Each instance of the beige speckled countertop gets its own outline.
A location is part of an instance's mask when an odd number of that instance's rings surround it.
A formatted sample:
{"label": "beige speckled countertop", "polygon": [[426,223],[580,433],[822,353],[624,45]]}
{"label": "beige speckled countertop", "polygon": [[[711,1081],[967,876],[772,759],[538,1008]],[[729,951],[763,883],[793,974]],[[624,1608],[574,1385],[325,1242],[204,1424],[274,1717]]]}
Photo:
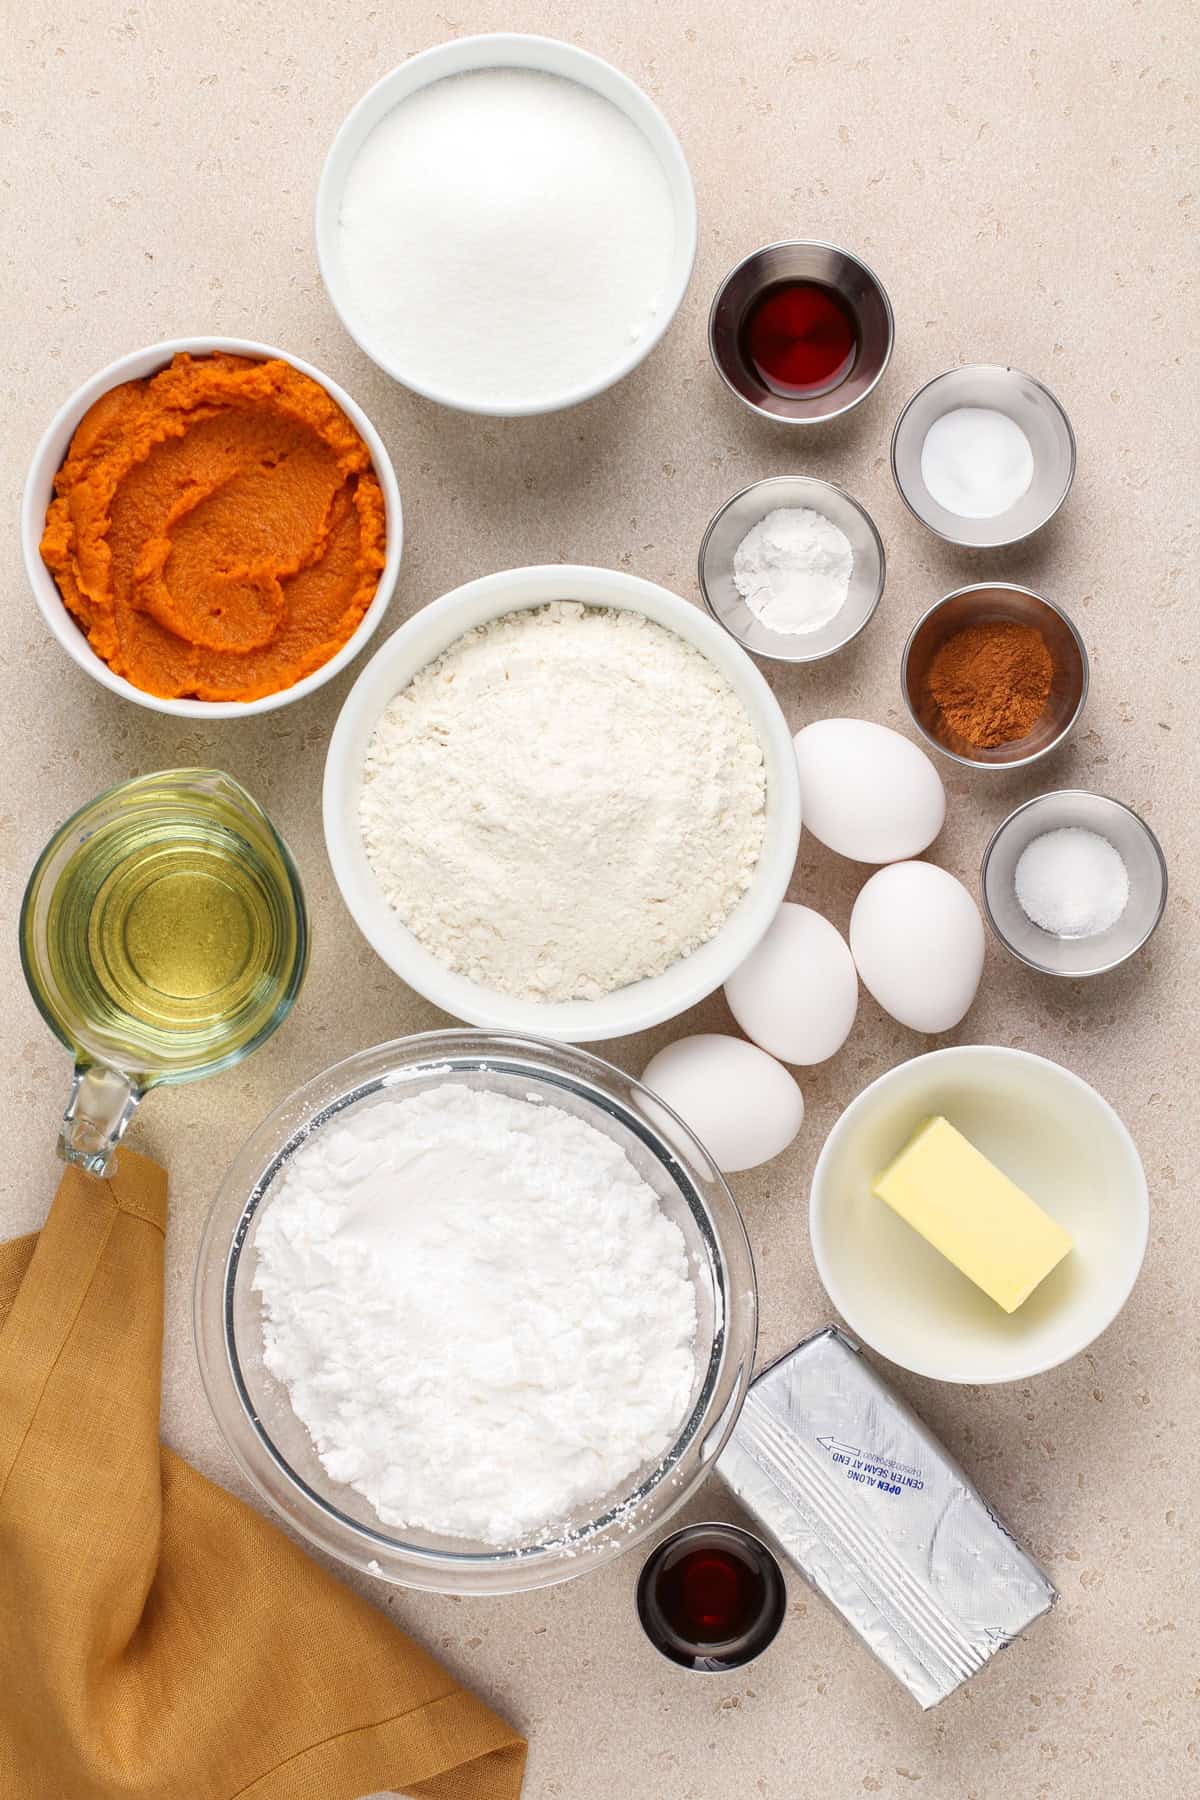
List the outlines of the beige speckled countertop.
{"label": "beige speckled countertop", "polygon": [[[372,1596],[531,1736],[528,1800],[844,1800],[861,1794],[919,1800],[1139,1800],[1200,1792],[1200,1603],[1196,1586],[1198,1442],[1196,1014],[1196,421],[1199,36],[1190,0],[1018,0],[1006,7],[938,0],[850,0],[826,8],[704,0],[512,1],[447,12],[424,0],[393,8],[364,0],[62,1],[10,10],[0,82],[0,192],[4,196],[1,713],[7,749],[0,817],[6,939],[0,974],[9,1116],[0,1231],[36,1226],[56,1180],[53,1143],[68,1070],[22,988],[13,930],[25,870],[54,824],[105,784],[149,768],[191,762],[223,764],[262,799],[296,849],[316,919],[313,970],[295,1017],[263,1053],[223,1079],[150,1099],[134,1140],[171,1166],[164,1430],[170,1442],[222,1482],[241,1488],[202,1398],[189,1329],[191,1263],[217,1172],[260,1115],[317,1068],[368,1043],[441,1022],[377,962],[344,913],[323,856],[317,800],[324,748],[350,673],[304,704],[252,722],[193,727],[135,709],[86,680],[51,642],[27,594],[14,521],[26,461],[51,412],[81,380],[123,351],[184,331],[241,334],[285,346],[327,370],[363,404],[389,443],[405,498],[408,538],[390,625],[462,579],[507,565],[557,559],[619,564],[694,597],[695,547],[712,508],[752,477],[799,468],[841,480],[872,510],[887,544],[890,578],[880,615],[855,648],[816,672],[770,676],[793,724],[844,712],[900,724],[897,654],[918,609],[950,587],[991,572],[1040,587],[1074,612],[1093,656],[1093,693],[1075,742],[1033,778],[982,780],[948,768],[949,821],[932,855],[971,882],[991,826],[1042,786],[1095,785],[1143,811],[1163,839],[1174,883],[1165,924],[1139,963],[1091,986],[1049,986],[990,948],[981,995],[956,1039],[1027,1045],[1076,1068],[1116,1105],[1141,1144],[1154,1218],[1146,1269],[1122,1317],[1087,1356],[1026,1386],[967,1390],[897,1375],[897,1382],[1041,1558],[1063,1593],[1058,1611],[950,1702],[925,1716],[797,1581],[786,1631],[762,1662],[722,1682],[679,1676],[644,1644],[632,1612],[632,1562],[545,1593],[480,1604],[371,1588]],[[397,388],[356,350],[327,304],[315,266],[310,214],[321,157],[351,101],[403,56],[451,34],[506,27],[561,34],[610,58],[651,91],[678,130],[695,174],[701,215],[699,264],[680,318],[645,366],[612,393],[566,415],[504,424],[441,412]],[[745,250],[787,234],[845,241],[878,269],[896,305],[897,351],[881,390],[847,421],[798,441],[757,421],[727,396],[706,360],[704,318],[716,281]],[[886,441],[902,399],[943,366],[1009,360],[1050,382],[1079,434],[1079,478],[1061,518],[1026,547],[996,555],[959,553],[922,532],[892,490]],[[759,1258],[764,1358],[829,1316],[809,1255],[805,1205],[812,1160],[839,1110],[869,1078],[926,1046],[864,1000],[849,1046],[803,1082],[810,1112],[799,1144],[772,1165],[733,1181]],[[806,837],[794,891],[845,927],[857,875]],[[610,1051],[634,1069],[674,1033],[730,1025],[719,996],[691,1018]],[[691,1511],[725,1510],[710,1492]]]}

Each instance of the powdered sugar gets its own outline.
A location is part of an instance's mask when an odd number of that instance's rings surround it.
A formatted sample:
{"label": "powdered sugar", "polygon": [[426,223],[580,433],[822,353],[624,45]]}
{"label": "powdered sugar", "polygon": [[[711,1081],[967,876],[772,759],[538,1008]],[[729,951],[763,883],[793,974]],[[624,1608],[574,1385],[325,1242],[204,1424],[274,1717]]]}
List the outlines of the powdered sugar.
{"label": "powdered sugar", "polygon": [[675,240],[674,211],[665,173],[648,139],[615,104],[572,80],[529,69],[495,68],[448,77],[414,93],[391,110],[370,133],[349,172],[341,205],[339,254],[353,309],[401,371],[444,393],[503,408],[553,400],[612,371],[650,328],[665,299]]}
{"label": "powdered sugar", "polygon": [[464,635],[386,708],[367,753],[359,812],[367,855],[387,899],[417,938],[445,965],[490,988],[531,1000],[592,999],[662,970],[715,935],[749,885],[762,847],[766,817],[763,751],[747,711],[718,670],[698,650],[638,613],[560,603],[506,615]]}
{"label": "powdered sugar", "polygon": [[257,1229],[254,1288],[263,1298],[266,1366],[286,1387],[327,1471],[365,1496],[384,1522],[509,1545],[563,1521],[577,1508],[595,1504],[668,1449],[686,1416],[694,1379],[695,1302],[682,1235],[618,1145],[591,1124],[558,1108],[449,1082],[410,1096],[381,1099],[314,1133],[296,1152]]}

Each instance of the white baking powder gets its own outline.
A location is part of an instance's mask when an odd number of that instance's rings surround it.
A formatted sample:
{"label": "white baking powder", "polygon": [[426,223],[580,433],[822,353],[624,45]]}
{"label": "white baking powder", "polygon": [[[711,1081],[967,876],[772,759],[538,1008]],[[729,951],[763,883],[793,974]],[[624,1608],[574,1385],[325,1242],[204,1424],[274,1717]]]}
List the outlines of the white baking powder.
{"label": "white baking powder", "polygon": [[618,1145],[591,1124],[555,1107],[449,1082],[410,1096],[383,1098],[318,1131],[297,1150],[257,1229],[254,1289],[262,1296],[266,1367],[284,1384],[328,1474],[363,1494],[384,1522],[507,1545],[565,1523],[574,1510],[610,1497],[635,1472],[667,1451],[686,1418],[694,1380],[695,1303],[684,1240]]}
{"label": "white baking powder", "polygon": [[835,619],[847,600],[854,559],[850,540],[829,518],[810,507],[774,509],[748,531],[734,553],[733,580],[751,612],[769,629],[785,635],[802,635],[815,631]]}
{"label": "white baking powder", "polygon": [[434,389],[500,407],[552,400],[611,371],[652,326],[665,299],[675,240],[674,211],[665,173],[648,139],[617,106],[575,81],[532,70],[497,68],[448,77],[418,91],[388,113],[368,136],[349,172],[340,208],[339,258],[353,311],[402,371]]}
{"label": "white baking powder", "polygon": [[638,613],[557,603],[506,615],[464,635],[392,701],[381,718],[367,753],[359,812],[366,854],[386,898],[421,943],[445,965],[488,987],[529,1000],[593,999],[663,970],[715,935],[749,885],[762,847],[766,813],[763,750],[746,710],[723,676],[698,650]]}

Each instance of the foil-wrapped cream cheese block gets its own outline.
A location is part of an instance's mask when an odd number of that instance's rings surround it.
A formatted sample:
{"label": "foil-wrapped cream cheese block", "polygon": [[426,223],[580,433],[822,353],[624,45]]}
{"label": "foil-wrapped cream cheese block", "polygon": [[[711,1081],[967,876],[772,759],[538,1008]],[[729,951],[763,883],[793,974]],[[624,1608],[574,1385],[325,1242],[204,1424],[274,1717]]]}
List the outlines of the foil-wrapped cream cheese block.
{"label": "foil-wrapped cream cheese block", "polygon": [[944,1699],[1056,1602],[1056,1590],[920,1419],[897,1397],[839,1329],[828,1327],[810,1336],[754,1379],[734,1433],[718,1462],[718,1473],[767,1535],[925,1709]]}

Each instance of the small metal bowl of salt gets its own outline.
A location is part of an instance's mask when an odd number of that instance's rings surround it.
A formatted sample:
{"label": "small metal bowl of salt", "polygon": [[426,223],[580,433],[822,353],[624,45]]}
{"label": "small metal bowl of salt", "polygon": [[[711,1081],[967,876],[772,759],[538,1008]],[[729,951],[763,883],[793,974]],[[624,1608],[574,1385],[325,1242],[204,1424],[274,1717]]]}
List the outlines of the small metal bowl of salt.
{"label": "small metal bowl of salt", "polygon": [[1077,980],[1115,970],[1143,947],[1158,925],[1166,905],[1168,880],[1165,858],[1155,833],[1133,810],[1115,799],[1083,790],[1060,790],[1032,798],[1008,816],[993,835],[981,863],[981,889],[985,916],[1001,944],[1022,963],[1038,972]]}
{"label": "small metal bowl of salt", "polygon": [[795,665],[828,658],[858,636],[874,616],[884,589],[886,566],[883,544],[871,516],[838,485],[810,476],[778,476],[757,481],[731,497],[711,519],[700,545],[698,572],[701,592],[708,611],[742,647],[756,657]]}
{"label": "small metal bowl of salt", "polygon": [[911,397],[898,417],[891,443],[891,466],[897,488],[908,509],[937,537],[963,547],[996,548],[1021,542],[1048,522],[1066,501],[1076,470],[1076,443],[1067,414],[1053,393],[1040,381],[1010,366],[972,365],[952,369],[930,380]]}

